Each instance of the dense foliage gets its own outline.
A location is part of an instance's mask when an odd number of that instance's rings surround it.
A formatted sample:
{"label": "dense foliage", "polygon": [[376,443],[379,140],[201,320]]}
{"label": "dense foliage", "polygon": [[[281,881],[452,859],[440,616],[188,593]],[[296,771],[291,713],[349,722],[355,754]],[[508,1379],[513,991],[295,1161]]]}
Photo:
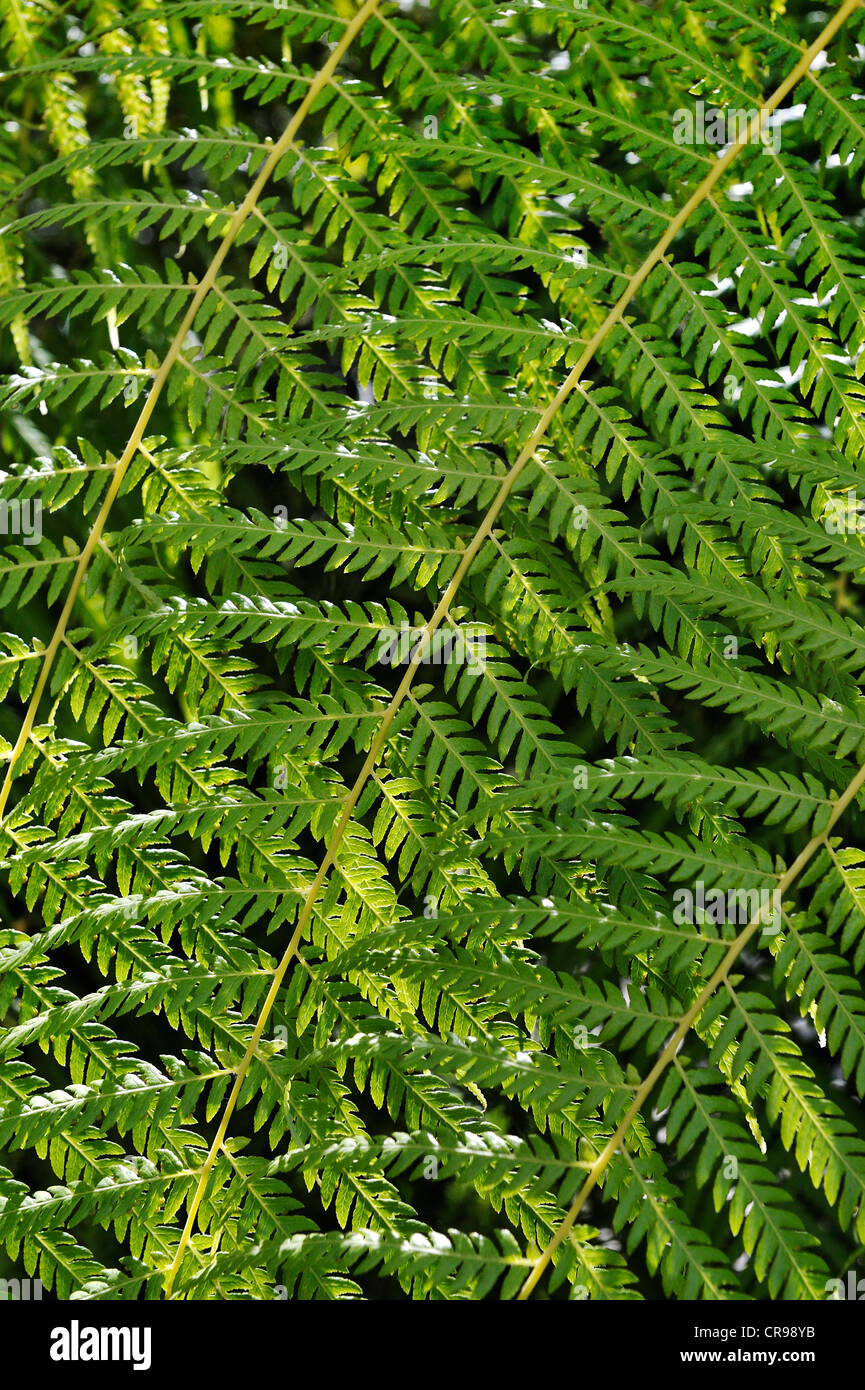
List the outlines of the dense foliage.
{"label": "dense foliage", "polygon": [[828,1298],[865,1244],[865,913],[863,556],[865,457],[864,14],[858,0],[825,11],[800,0],[446,0],[356,5],[345,0],[0,0],[3,15],[0,474],[3,927],[0,937],[0,1231],[7,1275],[37,1277],[60,1298],[505,1298]]}

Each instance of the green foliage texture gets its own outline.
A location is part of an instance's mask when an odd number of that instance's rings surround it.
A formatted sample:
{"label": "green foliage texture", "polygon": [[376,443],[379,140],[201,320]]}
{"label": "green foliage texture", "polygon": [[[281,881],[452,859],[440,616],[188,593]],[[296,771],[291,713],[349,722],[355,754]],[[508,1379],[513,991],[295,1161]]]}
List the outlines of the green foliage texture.
{"label": "green foliage texture", "polygon": [[[854,0],[804,64],[834,14],[803,0],[454,0],[356,5],[338,0],[0,0],[5,74],[0,85],[0,516],[0,745],[6,774],[0,823],[0,1234],[5,1272],[36,1276],[60,1299],[596,1299],[821,1299],[865,1244],[865,822],[865,616],[858,492],[865,498],[865,106],[861,99],[865,10]],[[677,139],[676,112],[756,112],[731,147]],[[706,898],[780,904],[736,914],[675,908],[701,885]]]}

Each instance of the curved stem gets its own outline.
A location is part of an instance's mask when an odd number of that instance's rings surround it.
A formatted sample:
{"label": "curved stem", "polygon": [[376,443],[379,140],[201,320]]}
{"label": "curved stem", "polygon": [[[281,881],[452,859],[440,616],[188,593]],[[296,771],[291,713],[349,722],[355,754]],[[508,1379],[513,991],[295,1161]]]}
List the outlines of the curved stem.
{"label": "curved stem", "polygon": [[[443,621],[463,579],[492,528],[506,500],[561,407],[580,382],[583,373],[614,326],[622,319],[625,309],[697,207],[703,202],[747,143],[760,133],[767,119],[861,0],[847,0],[750,124],[743,137],[720,158],[668,226],[665,232],[629,281],[624,291],[581,353],[580,358],[538,420],[534,430],[504,480],[465,552],[437,607],[424,628],[413,657],[383,717],[363,765],[345,801],[343,811],[304,902],[295,930],[279,963],[230,1092],[192,1200],[178,1252],[166,1279],[169,1296],[219,1149],[223,1141],[252,1060],[284,978],[305,931],[313,907],[328,872],[333,865],[352,814],[420,664],[421,654]],[[555,1235],[541,1258],[545,1264],[566,1233],[563,1229]],[[534,1267],[524,1288],[535,1275]]]}
{"label": "curved stem", "polygon": [[[552,1257],[572,1228],[585,1202],[627,1134],[633,1121],[659,1078],[676,1054],[682,1041],[749,941],[762,925],[769,904],[765,902],[731,944],[723,959],[690,1008],[683,1016],[661,1054],[639,1087],[626,1114],[594,1163],[583,1185],[550,1241],[538,1257],[517,1296],[517,1301],[525,1301],[536,1286]],[[776,891],[780,900],[800,875],[819,847],[825,844],[831,830],[850,803],[865,784],[864,764],[834,806],[826,827],[809,841],[791,866],[779,880]]]}
{"label": "curved stem", "polygon": [[99,543],[110,512],[130,465],[139,449],[148,423],[201,305],[212,288],[224,261],[240,230],[254,209],[269,178],[289,148],[315,100],[327,84],[355,36],[378,7],[379,0],[368,0],[348,25],[327,61],[312,81],[306,95],[268,156],[233,217],[204,275],[198,285],[185,314],[159,367],[128,442],[114,469],[108,488],[86,543],[82,550],[58,622],[45,652],[41,668],[18,737],[12,750],[0,794],[0,821],[5,814],[15,768],[26,745],[59,648],[66,632],[71,614],[91,559]]}

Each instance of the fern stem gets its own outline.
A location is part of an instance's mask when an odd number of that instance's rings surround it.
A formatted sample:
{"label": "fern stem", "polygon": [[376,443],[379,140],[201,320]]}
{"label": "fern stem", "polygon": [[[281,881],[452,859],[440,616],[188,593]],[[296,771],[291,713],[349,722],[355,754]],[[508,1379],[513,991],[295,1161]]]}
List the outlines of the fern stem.
{"label": "fern stem", "polygon": [[128,442],[114,469],[108,488],[86,543],[81,552],[65,602],[45,655],[17,740],[12,750],[0,794],[0,821],[4,817],[16,765],[28,741],[42,697],[84,578],[128,469],[139,449],[148,423],[200,308],[215,282],[223,263],[239,232],[254,209],[267,182],[290,146],[318,95],[324,89],[353,40],[378,7],[379,0],[367,0],[346,29],[325,63],[313,79],[305,96],[263,165],[233,217],[204,275],[198,285],[182,321],[158,370]]}
{"label": "fern stem", "polygon": [[[742,137],[719,158],[628,282],[624,292],[584,348],[580,358],[543,413],[462,556],[461,561],[434,612],[426,624],[411,660],[377,731],[363,765],[345,801],[341,817],[305,899],[294,932],[279,963],[241,1063],[201,1173],[175,1259],[167,1275],[166,1288],[170,1296],[219,1149],[223,1141],[252,1060],[290,964],[298,948],[324,880],[333,865],[352,814],[420,664],[422,652],[443,621],[465,575],[489,535],[506,500],[562,406],[577,385],[597,351],[696,208],[702,203],[742,150],[761,132],[767,119],[863,0],[847,0],[752,120]],[[622,1125],[594,1165],[571,1210],[534,1265],[517,1298],[527,1298],[557,1247],[570,1229],[584,1201],[614,1152],[613,1143],[618,1144],[644,1099],[642,1086]],[[679,1027],[685,1033],[724,974],[761,922],[760,916],[746,928]],[[681,1040],[676,1032],[644,1084],[646,1095],[669,1061]],[[823,839],[822,834],[796,859],[794,878]],[[839,801],[832,823],[844,809]],[[849,801],[859,787],[851,782]],[[865,781],[865,766],[855,781]]]}
{"label": "fern stem", "polygon": [[[718,987],[725,979],[744,948],[761,926],[771,903],[765,902],[730,946],[723,959],[690,1008],[683,1016],[651,1070],[640,1085],[626,1114],[593,1165],[586,1180],[550,1241],[535,1261],[533,1268],[517,1295],[517,1301],[525,1301],[534,1289],[554,1254],[572,1228],[585,1202],[627,1134],[634,1119],[659,1078],[678,1051],[680,1044]],[[776,891],[780,900],[793,884],[821,846],[826,844],[831,830],[865,784],[864,764],[835,804],[825,828],[811,839],[778,882]]]}
{"label": "fern stem", "polygon": [[[677,1052],[680,1044],[749,941],[761,926],[768,905],[764,903],[731,945],[723,960],[682,1019],[662,1052],[640,1086],[625,1116],[592,1167],[586,1180],[550,1241],[538,1257],[517,1296],[517,1301],[525,1301],[531,1294],[556,1251],[572,1228],[585,1202],[628,1132],[633,1121],[657,1081]],[[862,0],[846,0],[766,103],[761,114],[753,120],[747,136],[728,151],[699,187],[675,220],[680,225],[710,191],[717,179],[720,164],[731,162],[762,125],[764,116],[771,112],[808,71],[813,61],[824,49],[854,10],[860,7]],[[865,783],[864,764],[836,803],[825,829],[811,839],[779,882],[777,890],[781,898],[810,861],[819,846],[825,843],[832,828]],[[670,242],[669,228],[662,241]]]}

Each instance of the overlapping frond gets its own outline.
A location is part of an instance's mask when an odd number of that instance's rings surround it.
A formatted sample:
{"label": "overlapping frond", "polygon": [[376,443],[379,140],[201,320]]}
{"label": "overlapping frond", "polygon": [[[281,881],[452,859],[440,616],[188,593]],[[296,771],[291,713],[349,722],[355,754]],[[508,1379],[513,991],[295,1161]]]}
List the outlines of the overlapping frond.
{"label": "overlapping frond", "polygon": [[103,0],[70,16],[43,3],[5,6],[0,241],[3,472],[0,478],[3,931],[0,937],[0,1233],[10,1262],[69,1298],[510,1298],[535,1287],[569,1298],[817,1298],[865,1239],[865,998],[865,854],[859,844],[865,642],[862,610],[865,296],[860,85],[865,16],[857,0],[821,17],[797,0],[748,6],[729,0],[514,1],[302,6],[283,0],[151,0],[128,13]]}

